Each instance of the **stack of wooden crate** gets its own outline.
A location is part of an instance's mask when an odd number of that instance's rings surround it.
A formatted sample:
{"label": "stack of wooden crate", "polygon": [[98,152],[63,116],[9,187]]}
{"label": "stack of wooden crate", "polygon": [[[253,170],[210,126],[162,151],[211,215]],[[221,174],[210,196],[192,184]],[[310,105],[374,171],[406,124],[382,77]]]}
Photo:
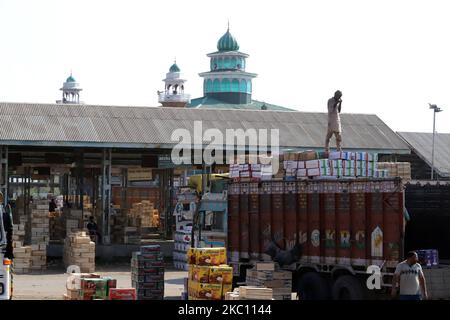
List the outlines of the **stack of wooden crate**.
{"label": "stack of wooden crate", "polygon": [[31,247],[31,266],[30,268],[32,273],[39,273],[47,269],[47,259],[46,254],[47,244],[45,243],[40,243],[36,244],[32,244]]}
{"label": "stack of wooden crate", "polygon": [[47,262],[46,255],[46,249],[50,239],[49,234],[49,205],[47,200],[34,200],[31,209],[31,272],[35,273],[39,273],[46,270]]}
{"label": "stack of wooden crate", "polygon": [[49,244],[49,210],[48,212],[49,206],[47,200],[35,200],[33,203],[31,213],[31,244],[43,244],[41,243]]}
{"label": "stack of wooden crate", "polygon": [[71,234],[67,236],[65,240],[64,251],[64,262],[66,267],[71,265],[75,265],[79,266],[82,273],[91,273],[95,271],[95,243],[91,241],[89,236],[84,232],[77,232]]}
{"label": "stack of wooden crate", "polygon": [[13,234],[12,238],[13,242],[13,247],[15,248],[22,247],[25,240],[25,224],[21,223],[17,224],[14,224],[13,227]]}
{"label": "stack of wooden crate", "polygon": [[411,180],[411,164],[408,162],[378,162],[376,167],[380,170],[387,170],[388,176],[389,177],[399,177],[405,180]]}
{"label": "stack of wooden crate", "polygon": [[14,273],[19,274],[25,274],[30,272],[31,268],[31,255],[32,251],[30,246],[20,246],[22,247],[18,247],[14,248],[14,252],[13,267]]}
{"label": "stack of wooden crate", "polygon": [[246,285],[251,286],[271,288],[272,290],[274,300],[291,300],[292,298],[291,294],[292,290],[292,272],[283,270],[278,270],[278,266],[272,262],[266,262],[262,263],[257,263],[253,269],[248,269],[246,275]]}

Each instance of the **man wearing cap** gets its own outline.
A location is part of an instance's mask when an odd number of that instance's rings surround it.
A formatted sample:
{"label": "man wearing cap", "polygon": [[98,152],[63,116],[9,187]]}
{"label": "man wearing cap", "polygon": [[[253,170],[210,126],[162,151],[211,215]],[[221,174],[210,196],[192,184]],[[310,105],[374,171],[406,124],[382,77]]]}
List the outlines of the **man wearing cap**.
{"label": "man wearing cap", "polygon": [[334,96],[328,100],[328,128],[326,137],[325,150],[327,152],[329,152],[329,143],[331,138],[334,134],[336,138],[336,145],[338,151],[342,151],[341,146],[342,139],[341,134],[341,124],[340,119],[341,105],[342,101],[341,98],[343,93],[339,90],[335,92]]}

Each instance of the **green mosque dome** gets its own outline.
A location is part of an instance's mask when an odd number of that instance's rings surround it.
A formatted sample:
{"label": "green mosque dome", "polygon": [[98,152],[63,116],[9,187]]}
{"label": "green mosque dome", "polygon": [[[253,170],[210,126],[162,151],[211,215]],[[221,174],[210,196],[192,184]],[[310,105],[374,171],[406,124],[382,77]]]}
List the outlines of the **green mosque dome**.
{"label": "green mosque dome", "polygon": [[237,41],[231,34],[228,29],[226,33],[220,38],[217,44],[217,47],[220,52],[232,51],[236,51],[239,50],[239,45]]}
{"label": "green mosque dome", "polygon": [[75,78],[71,75],[66,79],[66,82],[76,82]]}
{"label": "green mosque dome", "polygon": [[180,72],[180,69],[176,63],[175,63],[170,67],[169,72]]}

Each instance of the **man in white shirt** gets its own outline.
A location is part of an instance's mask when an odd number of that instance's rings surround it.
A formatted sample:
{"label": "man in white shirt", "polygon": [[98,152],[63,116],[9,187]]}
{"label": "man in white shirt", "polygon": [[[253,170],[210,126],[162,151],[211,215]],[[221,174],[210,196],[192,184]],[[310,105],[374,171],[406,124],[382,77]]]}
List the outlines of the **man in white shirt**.
{"label": "man in white shirt", "polygon": [[412,251],[406,255],[406,260],[398,264],[394,273],[391,293],[393,298],[395,298],[397,294],[398,286],[400,286],[400,300],[415,300],[428,299],[428,295],[427,291],[425,278],[421,266],[418,262],[418,256],[416,252]]}

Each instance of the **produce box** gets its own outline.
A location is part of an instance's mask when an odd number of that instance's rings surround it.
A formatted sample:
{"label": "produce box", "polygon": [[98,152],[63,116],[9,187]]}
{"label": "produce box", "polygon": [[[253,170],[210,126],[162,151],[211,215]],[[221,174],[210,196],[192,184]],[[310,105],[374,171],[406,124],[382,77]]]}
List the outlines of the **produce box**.
{"label": "produce box", "polygon": [[191,277],[192,275],[192,280],[202,283],[208,283],[209,281],[210,266],[199,266],[195,265],[191,270],[192,272]]}
{"label": "produce box", "polygon": [[219,265],[223,263],[226,258],[225,248],[197,248],[196,253],[196,263],[197,265],[210,266]]}
{"label": "produce box", "polygon": [[218,284],[232,284],[233,276],[233,268],[228,266],[219,266],[217,267],[210,267],[209,272],[209,283]]}
{"label": "produce box", "polygon": [[106,299],[108,296],[108,280],[100,278],[81,278],[81,286],[80,295],[82,300],[102,299]]}
{"label": "produce box", "polygon": [[208,284],[200,283],[198,286],[198,291],[196,295],[196,297],[197,297],[201,299],[216,300],[220,300],[222,296],[222,285],[218,284]]}
{"label": "produce box", "polygon": [[113,288],[109,290],[109,300],[136,300],[136,290],[135,288],[125,289]]}

